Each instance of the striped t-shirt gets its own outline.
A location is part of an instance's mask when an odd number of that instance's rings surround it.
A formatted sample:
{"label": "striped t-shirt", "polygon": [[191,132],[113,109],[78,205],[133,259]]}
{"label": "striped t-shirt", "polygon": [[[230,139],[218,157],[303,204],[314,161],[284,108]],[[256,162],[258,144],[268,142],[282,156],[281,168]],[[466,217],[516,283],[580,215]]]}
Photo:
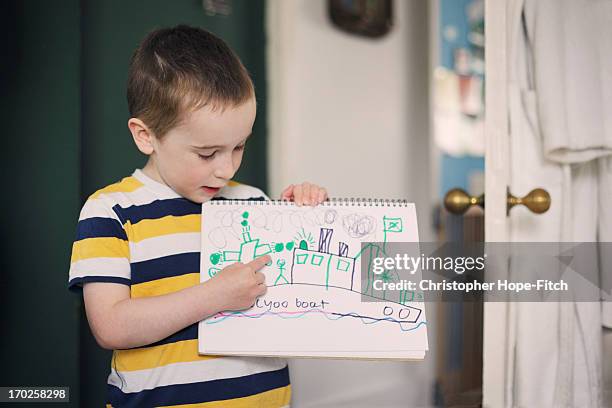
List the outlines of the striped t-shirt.
{"label": "striped t-shirt", "polygon": [[[130,286],[131,298],[162,295],[200,284],[201,205],[181,197],[171,189],[136,170],[131,176],[96,192],[85,203],[80,214],[75,241],[73,245],[69,278],[69,289],[77,290],[89,282],[109,282]],[[114,351],[108,380],[109,406],[122,407],[184,406],[189,407],[280,407],[289,405],[291,391],[286,360],[273,358],[202,356],[198,354],[197,323],[156,343],[132,349]],[[255,187],[231,183],[218,193],[216,198],[265,200],[265,195]]]}

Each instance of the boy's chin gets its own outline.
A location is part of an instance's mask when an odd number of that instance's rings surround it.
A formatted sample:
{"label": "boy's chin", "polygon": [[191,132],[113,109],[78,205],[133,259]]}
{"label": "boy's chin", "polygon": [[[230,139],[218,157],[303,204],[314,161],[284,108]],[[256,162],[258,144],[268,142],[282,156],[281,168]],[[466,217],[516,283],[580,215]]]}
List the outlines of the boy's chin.
{"label": "boy's chin", "polygon": [[213,197],[194,196],[192,197],[184,197],[191,201],[198,204],[202,204],[207,202],[211,200],[212,198]]}
{"label": "boy's chin", "polygon": [[183,196],[193,202],[200,204],[202,204],[211,200],[214,196],[214,195],[207,194],[201,191],[198,191],[198,192]]}

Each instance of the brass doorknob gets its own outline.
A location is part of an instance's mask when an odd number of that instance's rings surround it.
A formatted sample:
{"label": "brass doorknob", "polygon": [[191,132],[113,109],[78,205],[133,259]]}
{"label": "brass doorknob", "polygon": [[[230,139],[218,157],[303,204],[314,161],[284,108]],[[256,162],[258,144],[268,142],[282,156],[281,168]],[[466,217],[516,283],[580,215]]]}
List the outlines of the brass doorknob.
{"label": "brass doorknob", "polygon": [[516,205],[524,204],[531,212],[538,214],[544,213],[550,208],[551,202],[550,194],[545,190],[541,188],[536,188],[531,191],[525,196],[522,198],[513,196],[508,190],[507,195],[507,212]]}
{"label": "brass doorknob", "polygon": [[454,188],[447,192],[444,198],[444,205],[447,210],[453,214],[460,215],[464,213],[473,205],[478,205],[484,209],[484,194],[479,196],[475,197],[470,196],[465,190],[458,188]]}
{"label": "brass doorknob", "polygon": [[[548,192],[541,188],[536,188],[523,197],[515,197],[508,190],[507,195],[507,214],[514,206],[522,204],[526,206],[531,211],[537,214],[545,213],[550,208],[551,202],[551,198]],[[477,196],[471,196],[462,189],[456,188],[448,191],[444,198],[444,205],[447,210],[452,213],[458,215],[464,214],[471,205],[478,205],[484,209],[485,203],[484,194]]]}

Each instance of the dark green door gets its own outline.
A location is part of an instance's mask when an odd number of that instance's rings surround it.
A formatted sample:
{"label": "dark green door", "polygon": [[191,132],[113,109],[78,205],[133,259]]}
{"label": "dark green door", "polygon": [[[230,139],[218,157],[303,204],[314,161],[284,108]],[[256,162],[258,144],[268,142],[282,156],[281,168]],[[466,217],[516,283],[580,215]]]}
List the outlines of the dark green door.
{"label": "dark green door", "polygon": [[2,140],[0,170],[2,176],[0,276],[0,386],[71,386],[72,407],[78,407],[79,303],[67,291],[66,279],[79,204],[79,159],[78,155],[80,116],[79,47],[79,0],[53,2],[13,0],[2,2],[0,14],[3,43],[0,81],[2,126]]}
{"label": "dark green door", "polygon": [[110,353],[99,348],[91,336],[83,311],[81,298],[66,291],[71,246],[80,207],[92,192],[129,174],[146,161],[133,144],[127,128],[128,115],[125,88],[129,59],[138,42],[152,29],[184,23],[205,28],[224,38],[241,58],[254,79],[258,100],[258,117],[237,180],[266,189],[265,105],[266,107],[264,12],[264,0],[238,0],[222,2],[231,5],[230,15],[207,15],[201,0],[164,1],[160,0],[71,0],[58,2],[11,0],[2,3],[4,39],[2,74],[3,142],[1,167],[5,182],[2,204],[2,252],[0,270],[0,363],[0,385],[62,385],[71,387],[71,406],[104,406],[105,386],[110,367]]}
{"label": "dark green door", "polygon": [[132,172],[134,167],[144,164],[144,157],[136,149],[127,128],[128,113],[125,92],[128,63],[132,53],[139,41],[152,29],[184,23],[205,28],[220,36],[237,52],[254,79],[258,100],[258,112],[254,135],[245,154],[245,162],[238,176],[240,181],[266,188],[265,167],[265,81],[264,60],[265,38],[263,25],[264,11],[263,1],[244,0],[224,2],[231,5],[231,14],[227,16],[207,16],[203,7],[203,1],[193,0],[172,1],[156,0],[121,1],[117,0],[83,0],[82,5],[83,115],[83,192],[89,193]]}

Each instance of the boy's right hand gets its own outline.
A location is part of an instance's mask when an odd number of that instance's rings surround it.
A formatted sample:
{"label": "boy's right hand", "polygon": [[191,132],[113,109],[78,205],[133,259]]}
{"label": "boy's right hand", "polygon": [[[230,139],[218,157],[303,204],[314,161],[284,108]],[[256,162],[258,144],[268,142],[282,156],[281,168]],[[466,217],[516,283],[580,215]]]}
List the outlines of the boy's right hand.
{"label": "boy's right hand", "polygon": [[253,260],[246,264],[239,262],[231,265],[224,268],[211,279],[217,286],[224,305],[223,310],[241,310],[249,308],[253,306],[257,297],[261,296],[266,293],[267,289],[265,282],[265,275],[259,271],[263,266],[271,261],[270,255],[266,255]]}

